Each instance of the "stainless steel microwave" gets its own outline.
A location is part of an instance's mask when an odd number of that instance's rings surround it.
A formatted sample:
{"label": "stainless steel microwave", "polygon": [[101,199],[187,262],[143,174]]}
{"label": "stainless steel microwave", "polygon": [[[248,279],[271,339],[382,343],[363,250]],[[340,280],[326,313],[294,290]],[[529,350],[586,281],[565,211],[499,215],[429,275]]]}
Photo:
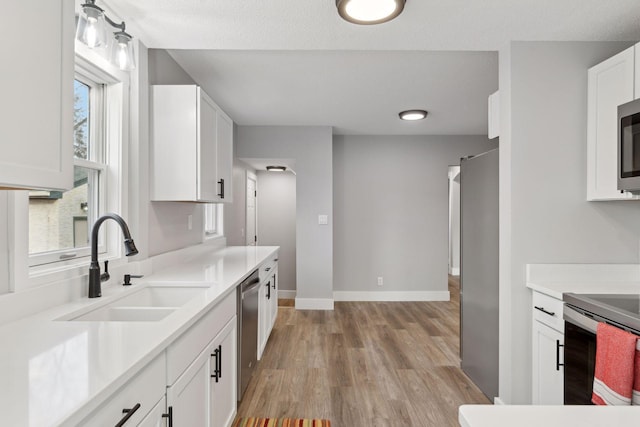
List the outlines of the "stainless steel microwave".
{"label": "stainless steel microwave", "polygon": [[634,193],[640,193],[640,99],[618,106],[618,190],[627,191]]}

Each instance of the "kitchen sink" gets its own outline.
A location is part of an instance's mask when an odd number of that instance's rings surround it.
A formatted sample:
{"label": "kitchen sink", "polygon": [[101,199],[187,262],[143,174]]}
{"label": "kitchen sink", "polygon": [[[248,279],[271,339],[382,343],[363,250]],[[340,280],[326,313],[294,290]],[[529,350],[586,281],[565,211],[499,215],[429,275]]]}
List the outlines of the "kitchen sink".
{"label": "kitchen sink", "polygon": [[179,286],[156,284],[147,286],[117,299],[89,310],[84,308],[56,319],[62,321],[105,321],[128,322],[149,322],[160,321],[185,305],[190,301],[203,294],[208,285]]}
{"label": "kitchen sink", "polygon": [[158,321],[163,319],[178,309],[177,308],[157,307],[117,307],[107,306],[102,308],[91,311],[86,314],[67,320],[78,321],[111,321],[134,322],[143,322]]}
{"label": "kitchen sink", "polygon": [[158,286],[148,286],[134,293],[121,298],[110,304],[110,306],[115,307],[180,307],[204,292],[204,287],[180,287]]}

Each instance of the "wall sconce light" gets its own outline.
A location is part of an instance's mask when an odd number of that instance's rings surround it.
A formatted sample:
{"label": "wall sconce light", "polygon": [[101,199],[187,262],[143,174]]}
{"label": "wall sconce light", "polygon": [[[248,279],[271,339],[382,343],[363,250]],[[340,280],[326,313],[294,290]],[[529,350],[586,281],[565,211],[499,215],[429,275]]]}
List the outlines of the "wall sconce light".
{"label": "wall sconce light", "polygon": [[80,209],[84,212],[88,212],[88,202],[81,202],[80,205]]}
{"label": "wall sconce light", "polygon": [[[91,49],[98,48],[108,48],[111,50],[110,55],[111,62],[121,70],[128,71],[135,68],[135,63],[132,44],[132,36],[126,33],[126,27],[125,22],[117,23],[110,19],[106,14],[104,10],[95,4],[95,0],[86,0],[87,2],[81,5],[82,10],[80,12],[76,30],[76,39],[84,44]],[[114,28],[121,30],[113,33],[113,37],[109,39],[107,28],[107,24]]]}

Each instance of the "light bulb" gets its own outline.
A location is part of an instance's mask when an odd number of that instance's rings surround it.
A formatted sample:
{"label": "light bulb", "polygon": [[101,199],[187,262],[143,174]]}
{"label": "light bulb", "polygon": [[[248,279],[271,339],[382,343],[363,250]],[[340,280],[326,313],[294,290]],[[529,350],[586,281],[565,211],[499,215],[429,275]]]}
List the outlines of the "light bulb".
{"label": "light bulb", "polygon": [[349,16],[362,21],[376,21],[391,15],[395,12],[397,5],[394,0],[350,0],[346,6],[346,11]]}
{"label": "light bulb", "polygon": [[87,26],[85,30],[85,34],[84,36],[86,43],[89,48],[95,48],[98,43],[97,30],[96,25],[97,27],[97,19],[90,17],[87,20]]}

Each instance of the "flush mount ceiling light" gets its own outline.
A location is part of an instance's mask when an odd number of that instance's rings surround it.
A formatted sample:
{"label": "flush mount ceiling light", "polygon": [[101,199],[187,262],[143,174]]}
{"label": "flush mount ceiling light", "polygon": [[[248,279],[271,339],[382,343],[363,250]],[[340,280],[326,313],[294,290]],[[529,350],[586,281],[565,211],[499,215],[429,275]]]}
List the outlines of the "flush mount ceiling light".
{"label": "flush mount ceiling light", "polygon": [[[84,44],[91,49],[97,48],[102,49],[108,48],[111,50],[110,57],[111,62],[120,69],[125,71],[132,70],[135,66],[132,43],[132,36],[126,33],[126,29],[125,22],[117,23],[112,20],[106,15],[104,10],[95,4],[95,0],[87,0],[87,2],[81,5],[81,11],[79,14],[76,31],[76,39]],[[108,33],[107,24],[112,27],[120,30],[109,37]]]}
{"label": "flush mount ceiling light", "polygon": [[399,113],[399,115],[400,119],[408,121],[412,121],[421,120],[427,117],[427,111],[423,110],[407,110]]}
{"label": "flush mount ceiling light", "polygon": [[287,170],[286,166],[266,166],[266,170],[268,171],[279,172],[283,172]]}
{"label": "flush mount ceiling light", "polygon": [[336,4],[339,13],[342,18],[349,22],[362,25],[370,25],[383,23],[391,20],[398,16],[403,10],[406,0],[336,0]]}

